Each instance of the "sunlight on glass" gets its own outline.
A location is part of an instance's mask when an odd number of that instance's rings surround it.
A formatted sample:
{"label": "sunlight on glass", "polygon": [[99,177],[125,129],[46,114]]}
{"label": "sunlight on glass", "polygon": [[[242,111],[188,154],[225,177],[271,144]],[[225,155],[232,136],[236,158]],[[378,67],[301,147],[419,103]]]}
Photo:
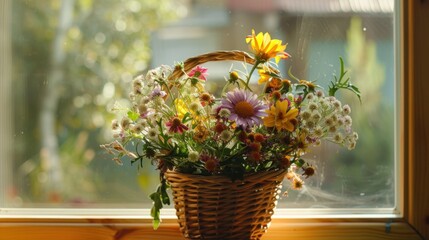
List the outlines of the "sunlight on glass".
{"label": "sunlight on glass", "polygon": [[145,70],[147,67],[147,63],[145,61],[139,60],[137,61],[135,61],[134,66],[135,71],[138,72]]}
{"label": "sunlight on glass", "polygon": [[95,41],[100,44],[103,44],[105,42],[106,38],[105,34],[104,34],[100,32],[96,34],[95,37]]}
{"label": "sunlight on glass", "polygon": [[75,40],[77,40],[81,38],[81,33],[80,29],[76,27],[72,27],[69,31],[69,37]]}
{"label": "sunlight on glass", "polygon": [[131,82],[133,78],[133,75],[132,74],[128,72],[125,72],[121,74],[121,79],[124,83]]}
{"label": "sunlight on glass", "polygon": [[[394,0],[315,1],[311,4],[301,0],[276,1],[224,0],[219,1],[193,0],[106,0],[101,4],[86,0],[47,0],[45,5],[37,1],[13,0],[12,5],[11,45],[12,55],[10,66],[13,86],[10,94],[12,126],[1,126],[1,131],[11,129],[13,138],[6,139],[13,149],[5,164],[8,173],[3,176],[6,188],[0,197],[6,207],[76,207],[91,208],[112,207],[127,208],[152,206],[148,194],[154,191],[159,176],[148,161],[141,167],[124,158],[120,167],[98,146],[111,140],[111,121],[126,112],[131,83],[134,77],[163,64],[171,66],[190,57],[217,50],[251,50],[244,39],[255,28],[255,32],[270,32],[272,38],[285,40],[290,58],[277,64],[282,73],[290,70],[302,79],[326,86],[340,70],[339,55],[343,58],[347,74],[361,91],[364,104],[346,91],[340,97],[351,103],[353,126],[360,136],[355,151],[350,152],[328,144],[312,149],[305,159],[315,166],[315,178],[305,179],[302,191],[289,190],[279,201],[279,208],[393,208],[395,204],[395,117],[396,99],[394,45]],[[205,67],[210,69],[206,86],[211,91],[221,92],[226,79],[230,76],[228,70],[241,68],[241,64],[237,62],[208,63]],[[257,72],[249,83],[255,89],[259,78]],[[290,187],[285,181],[284,191]]]}
{"label": "sunlight on glass", "polygon": [[120,19],[115,22],[115,26],[116,30],[121,32],[126,30],[127,26],[126,22],[124,20]]}
{"label": "sunlight on glass", "polygon": [[92,121],[95,126],[99,128],[103,126],[105,123],[105,121],[101,113],[93,113],[92,117]]}
{"label": "sunlight on glass", "polygon": [[130,11],[138,13],[136,12],[139,12],[141,9],[141,3],[138,1],[129,1],[128,3],[128,7]]}
{"label": "sunlight on glass", "polygon": [[74,105],[76,108],[80,108],[84,106],[84,104],[86,104],[85,98],[82,96],[76,96],[73,101]]}
{"label": "sunlight on glass", "polygon": [[103,96],[107,99],[112,98],[114,96],[115,90],[115,85],[113,83],[109,82],[105,84],[103,88]]}

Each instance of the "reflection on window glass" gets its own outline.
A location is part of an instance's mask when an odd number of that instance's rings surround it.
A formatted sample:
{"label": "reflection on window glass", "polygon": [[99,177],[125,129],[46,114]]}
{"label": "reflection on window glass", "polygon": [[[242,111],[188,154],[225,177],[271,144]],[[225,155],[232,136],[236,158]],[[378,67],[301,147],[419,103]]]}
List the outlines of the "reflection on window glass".
{"label": "reflection on window glass", "polygon": [[[110,121],[116,117],[112,109],[126,106],[130,83],[133,77],[161,64],[172,65],[189,57],[215,50],[248,50],[244,38],[253,28],[258,32],[270,32],[272,36],[288,43],[287,51],[293,56],[280,66],[283,70],[292,68],[295,75],[325,86],[339,70],[339,56],[343,57],[350,76],[362,92],[363,104],[351,94],[344,92],[342,97],[352,103],[354,126],[360,137],[356,150],[350,152],[328,144],[312,150],[306,157],[317,169],[317,176],[307,180],[302,191],[289,191],[289,197],[279,201],[279,207],[352,208],[390,208],[395,206],[394,141],[395,76],[394,72],[393,1],[377,0],[326,0],[322,1],[280,0],[259,1],[245,0],[224,0],[220,1],[200,0],[102,0],[47,0],[41,5],[39,1],[13,0],[12,5],[12,103],[11,108],[14,126],[12,135],[13,155],[4,166],[14,173],[5,179],[7,189],[2,193],[5,207],[149,207],[151,203],[147,196],[156,188],[158,174],[148,162],[141,170],[127,162],[121,167],[116,166],[109,155],[103,152],[99,145],[111,140]],[[232,63],[208,63],[210,71],[209,80],[213,89],[223,85],[224,78]]]}

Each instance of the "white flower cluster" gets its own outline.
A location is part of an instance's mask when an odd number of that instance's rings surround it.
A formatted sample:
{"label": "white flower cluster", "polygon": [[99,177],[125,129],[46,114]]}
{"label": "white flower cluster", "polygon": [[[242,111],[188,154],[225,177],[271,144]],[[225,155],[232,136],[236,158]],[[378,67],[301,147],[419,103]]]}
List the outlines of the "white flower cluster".
{"label": "white flower cluster", "polygon": [[358,138],[358,134],[352,130],[352,118],[350,117],[351,109],[349,105],[342,105],[340,101],[331,96],[325,97],[321,91],[314,92],[316,94],[309,93],[301,106],[301,111],[299,115],[302,122],[300,131],[306,135],[315,145],[319,145],[322,138],[344,146],[350,150],[355,148]]}
{"label": "white flower cluster", "polygon": [[[132,105],[132,109],[127,116],[125,116],[119,121],[114,119],[111,126],[114,131],[113,137],[118,138],[125,139],[129,137],[143,137],[156,141],[159,134],[159,129],[157,126],[157,122],[162,116],[161,112],[164,112],[164,108],[170,108],[165,104],[164,97],[168,94],[164,91],[159,83],[161,81],[165,81],[172,71],[169,66],[161,66],[148,72],[146,76],[141,75],[135,78],[133,81],[132,89],[129,95]],[[132,114],[137,114],[136,116],[132,116]]]}

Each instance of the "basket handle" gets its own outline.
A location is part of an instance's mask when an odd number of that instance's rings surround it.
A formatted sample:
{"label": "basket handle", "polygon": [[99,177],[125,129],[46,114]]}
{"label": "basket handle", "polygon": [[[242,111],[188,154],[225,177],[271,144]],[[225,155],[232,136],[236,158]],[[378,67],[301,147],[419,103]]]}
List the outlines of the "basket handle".
{"label": "basket handle", "polygon": [[[249,64],[253,65],[256,61],[254,58],[244,51],[235,50],[233,51],[216,51],[189,58],[184,62],[184,67],[183,72],[181,68],[176,68],[170,76],[170,79],[177,79],[181,77],[185,72],[189,72],[190,70],[198,65],[203,64],[209,62],[222,61],[226,61],[230,60],[239,61]],[[275,73],[279,72],[278,70],[270,66],[268,66],[270,70]]]}

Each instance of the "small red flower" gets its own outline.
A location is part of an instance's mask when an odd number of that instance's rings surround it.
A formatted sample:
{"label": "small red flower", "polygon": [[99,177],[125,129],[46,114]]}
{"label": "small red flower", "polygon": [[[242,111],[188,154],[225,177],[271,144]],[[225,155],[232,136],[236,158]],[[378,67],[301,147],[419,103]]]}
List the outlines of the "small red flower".
{"label": "small red flower", "polygon": [[188,130],[188,127],[182,123],[180,119],[177,117],[175,117],[170,120],[170,121],[166,123],[166,126],[169,127],[169,132],[182,133],[187,130]]}
{"label": "small red flower", "polygon": [[249,160],[250,160],[256,163],[258,163],[262,162],[262,156],[260,152],[258,151],[252,151],[248,154]]}
{"label": "small red flower", "polygon": [[191,70],[188,74],[188,76],[197,78],[205,81],[208,74],[207,71],[209,69],[199,66],[197,66]]}
{"label": "small red flower", "polygon": [[218,161],[216,161],[216,160],[212,158],[205,162],[205,167],[208,172],[213,173],[215,172],[218,166]]}
{"label": "small red flower", "polygon": [[304,176],[307,178],[314,175],[315,173],[315,168],[313,166],[309,165],[301,168],[304,170],[304,173],[301,175]]}
{"label": "small red flower", "polygon": [[265,136],[259,133],[257,133],[254,135],[254,139],[255,141],[260,143],[265,141]]}
{"label": "small red flower", "polygon": [[240,131],[238,135],[238,139],[242,142],[246,142],[247,140],[247,133],[244,131]]}
{"label": "small red flower", "polygon": [[219,134],[228,128],[225,124],[221,122],[217,122],[215,126],[213,128],[214,131]]}
{"label": "small red flower", "polygon": [[211,94],[204,92],[206,93],[202,93],[199,98],[202,105],[202,106],[211,105],[214,103],[214,98]]}
{"label": "small red flower", "polygon": [[255,138],[254,139],[255,135],[254,133],[249,133],[247,136],[247,140],[250,142],[254,142]]}
{"label": "small red flower", "polygon": [[200,156],[200,160],[203,162],[204,162],[206,170],[211,173],[214,173],[218,168],[219,164],[219,160],[217,159],[213,156],[207,154],[203,154]]}
{"label": "small red flower", "polygon": [[256,152],[260,152],[260,151],[262,147],[260,143],[256,142],[253,142],[248,145],[248,146],[250,150],[250,151],[254,152],[252,151]]}

